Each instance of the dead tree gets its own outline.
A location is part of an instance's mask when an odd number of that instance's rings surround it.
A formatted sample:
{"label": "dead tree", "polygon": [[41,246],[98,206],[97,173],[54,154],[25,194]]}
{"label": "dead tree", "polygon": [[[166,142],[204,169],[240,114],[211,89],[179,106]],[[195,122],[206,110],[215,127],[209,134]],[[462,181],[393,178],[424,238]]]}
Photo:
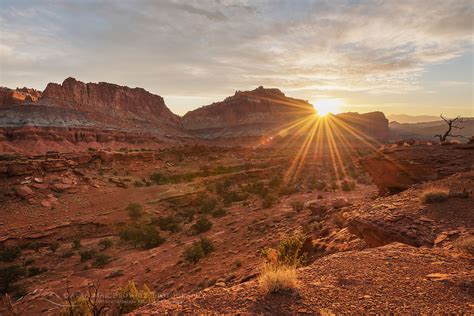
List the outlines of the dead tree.
{"label": "dead tree", "polygon": [[441,134],[437,134],[433,137],[438,137],[440,141],[441,142],[442,142],[446,141],[447,137],[464,137],[461,135],[455,135],[451,134],[454,128],[455,129],[461,129],[465,128],[459,125],[463,123],[464,123],[465,119],[459,116],[455,118],[450,119],[445,117],[441,114],[440,117],[445,121],[448,126],[448,128],[445,133]]}

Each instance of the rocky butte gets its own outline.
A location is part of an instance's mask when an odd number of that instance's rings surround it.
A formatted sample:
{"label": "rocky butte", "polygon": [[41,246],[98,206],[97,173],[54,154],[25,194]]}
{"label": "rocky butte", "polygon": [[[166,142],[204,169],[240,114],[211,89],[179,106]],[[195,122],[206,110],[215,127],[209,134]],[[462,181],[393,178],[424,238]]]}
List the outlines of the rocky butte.
{"label": "rocky butte", "polygon": [[[0,92],[0,148],[7,152],[43,153],[49,150],[69,151],[89,147],[104,148],[139,147],[158,148],[174,145],[194,143],[222,145],[242,144],[242,139],[246,140],[245,145],[252,146],[262,139],[271,139],[276,135],[281,136],[283,130],[288,134],[295,132],[298,128],[287,129],[292,125],[314,119],[316,113],[312,105],[306,101],[288,97],[278,89],[270,89],[259,87],[251,91],[239,91],[222,101],[193,110],[180,117],[171,112],[161,96],[153,94],[141,88],[132,88],[104,82],[94,83],[86,83],[68,77],[62,84],[49,83],[43,92],[25,88],[14,90],[3,88]],[[375,112],[366,114],[344,113],[333,117],[348,127],[342,131],[348,138],[354,133],[349,130],[356,130],[369,139],[385,140],[389,137],[388,122],[382,112]]]}

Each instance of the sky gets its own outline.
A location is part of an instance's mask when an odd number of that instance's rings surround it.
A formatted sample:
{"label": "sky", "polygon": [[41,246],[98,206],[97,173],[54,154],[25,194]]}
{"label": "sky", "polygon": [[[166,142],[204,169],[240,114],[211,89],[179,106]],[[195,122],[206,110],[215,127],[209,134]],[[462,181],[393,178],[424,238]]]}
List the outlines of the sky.
{"label": "sky", "polygon": [[151,0],[120,1],[0,0],[0,85],[13,88],[25,86],[43,90],[49,82],[61,82],[69,76],[85,82],[110,82],[133,87],[142,87],[151,92],[163,96],[168,107],[175,113],[181,115],[192,109],[221,100],[239,90],[249,90],[261,85],[278,88],[289,96],[307,100],[312,103],[324,102],[338,105],[340,111],[368,112],[376,110],[391,113],[474,116],[473,82],[474,64],[474,0],[353,1],[265,0],[260,1],[240,0],[185,0],[181,1]]}

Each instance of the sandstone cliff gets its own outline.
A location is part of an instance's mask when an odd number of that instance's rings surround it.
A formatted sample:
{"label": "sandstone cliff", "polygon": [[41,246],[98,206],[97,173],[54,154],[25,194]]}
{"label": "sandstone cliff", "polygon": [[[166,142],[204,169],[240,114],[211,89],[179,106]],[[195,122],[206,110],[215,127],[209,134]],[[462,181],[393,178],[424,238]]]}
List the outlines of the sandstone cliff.
{"label": "sandstone cliff", "polygon": [[210,138],[229,137],[261,136],[270,130],[275,127],[282,127],[292,121],[314,114],[315,110],[307,101],[286,97],[284,93],[277,89],[267,89],[260,86],[256,90],[242,92],[238,91],[232,96],[220,102],[214,103],[189,112],[183,116],[182,121],[185,128],[192,131],[200,137]]}
{"label": "sandstone cliff", "polygon": [[154,124],[169,126],[178,128],[180,125],[180,119],[167,108],[162,97],[151,93],[141,88],[131,88],[103,82],[97,83],[84,83],[73,78],[67,78],[62,84],[50,83],[45,89],[41,98],[38,103],[40,104],[56,106],[78,110],[82,112],[88,113],[95,119],[102,122],[125,127],[135,127],[143,123]]}

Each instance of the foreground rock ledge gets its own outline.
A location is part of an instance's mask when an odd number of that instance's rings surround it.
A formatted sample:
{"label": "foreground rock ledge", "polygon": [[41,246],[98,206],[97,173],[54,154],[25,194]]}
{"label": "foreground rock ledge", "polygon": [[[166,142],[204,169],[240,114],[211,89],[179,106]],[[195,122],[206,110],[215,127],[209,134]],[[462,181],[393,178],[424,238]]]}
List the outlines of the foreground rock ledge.
{"label": "foreground rock ledge", "polygon": [[382,313],[393,312],[402,314],[423,313],[443,313],[468,314],[474,312],[473,298],[474,292],[474,276],[472,272],[472,259],[460,255],[443,249],[417,248],[398,243],[394,243],[383,247],[367,249],[363,251],[339,253],[318,260],[309,266],[298,270],[299,290],[292,294],[277,294],[264,296],[259,291],[258,282],[254,280],[230,288],[214,287],[206,289],[196,294],[172,297],[141,308],[132,314],[136,315],[144,314],[183,313],[231,313],[285,314],[306,313]]}

